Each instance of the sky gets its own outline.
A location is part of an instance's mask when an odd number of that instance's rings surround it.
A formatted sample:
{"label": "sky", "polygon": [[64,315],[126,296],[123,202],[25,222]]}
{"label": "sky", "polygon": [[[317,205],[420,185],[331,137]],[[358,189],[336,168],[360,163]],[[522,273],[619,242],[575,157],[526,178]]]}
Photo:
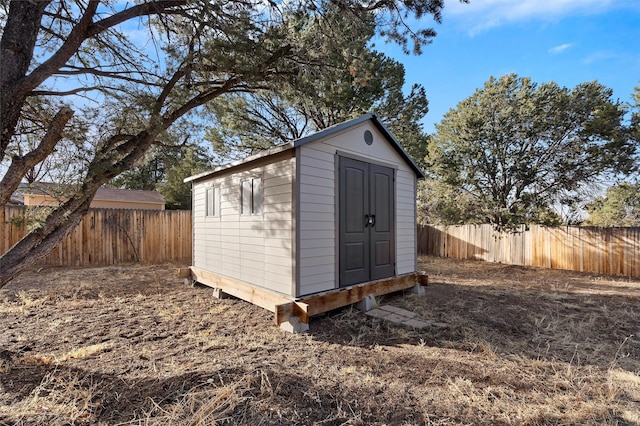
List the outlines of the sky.
{"label": "sky", "polygon": [[490,78],[512,73],[531,78],[538,83],[553,81],[562,86],[572,88],[583,82],[596,80],[614,91],[614,99],[630,103],[634,87],[640,86],[640,0],[470,0],[470,4],[462,4],[455,0],[445,0],[442,24],[427,20],[418,24],[434,27],[438,34],[432,43],[424,48],[421,56],[404,55],[397,46],[378,42],[375,47],[405,65],[407,86],[417,83],[425,87],[429,103],[429,112],[423,121],[425,132],[435,132],[434,124],[440,122],[446,112],[471,95]]}

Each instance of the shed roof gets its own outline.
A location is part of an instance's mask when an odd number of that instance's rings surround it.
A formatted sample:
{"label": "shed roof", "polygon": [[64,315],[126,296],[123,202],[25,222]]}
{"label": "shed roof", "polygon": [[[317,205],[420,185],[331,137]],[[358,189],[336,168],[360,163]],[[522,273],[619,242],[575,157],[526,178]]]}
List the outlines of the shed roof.
{"label": "shed roof", "polygon": [[329,136],[370,120],[376,127],[389,141],[391,145],[413,170],[419,178],[423,178],[424,174],[409,155],[374,113],[369,113],[358,118],[334,125],[315,133],[286,144],[281,145],[265,150],[241,160],[227,164],[205,172],[186,178],[183,182],[190,182],[202,179],[223,171],[229,170],[256,160],[276,154]]}

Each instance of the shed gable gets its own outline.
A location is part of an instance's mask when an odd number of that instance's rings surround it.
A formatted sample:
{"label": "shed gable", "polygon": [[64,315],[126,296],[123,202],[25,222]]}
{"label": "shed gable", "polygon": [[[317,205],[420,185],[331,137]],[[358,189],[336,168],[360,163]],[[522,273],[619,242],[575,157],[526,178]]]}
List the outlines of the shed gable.
{"label": "shed gable", "polygon": [[346,157],[392,168],[395,172],[395,239],[396,274],[415,272],[416,265],[415,204],[416,175],[413,162],[408,163],[406,158],[396,148],[385,132],[371,120],[364,120],[358,123],[298,145],[296,149],[299,200],[297,205],[298,237],[298,277],[297,296],[335,289],[339,284],[338,222],[337,185],[338,157]]}

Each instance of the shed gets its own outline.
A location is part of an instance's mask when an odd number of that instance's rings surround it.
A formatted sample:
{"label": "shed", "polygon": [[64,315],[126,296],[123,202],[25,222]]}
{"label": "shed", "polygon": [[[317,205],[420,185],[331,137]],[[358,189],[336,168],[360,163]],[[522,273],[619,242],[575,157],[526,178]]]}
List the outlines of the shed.
{"label": "shed", "polygon": [[417,274],[416,183],[423,173],[375,115],[370,114],[336,125],[314,134],[222,167],[187,178],[193,187],[193,263],[189,272],[194,280],[213,287],[218,295],[231,294],[274,311],[276,323],[298,330],[307,328],[309,316],[361,301],[367,297],[415,287],[417,291],[424,280]]}

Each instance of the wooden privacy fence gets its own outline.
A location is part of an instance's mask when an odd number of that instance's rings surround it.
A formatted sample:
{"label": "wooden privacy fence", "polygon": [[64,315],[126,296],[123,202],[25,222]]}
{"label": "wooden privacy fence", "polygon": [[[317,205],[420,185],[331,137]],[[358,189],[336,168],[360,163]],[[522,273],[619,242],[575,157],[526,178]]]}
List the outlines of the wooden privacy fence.
{"label": "wooden privacy fence", "polygon": [[491,225],[434,226],[427,225],[418,225],[418,252],[422,255],[430,255],[460,259],[476,259],[507,264],[590,272],[611,275],[622,275],[632,277],[640,277],[640,228],[559,227],[548,227],[533,225],[525,228],[524,226],[512,233],[499,233],[494,231]]}
{"label": "wooden privacy fence", "polygon": [[[52,252],[37,264],[44,266],[101,266],[137,262],[143,263],[182,262],[191,262],[192,252],[192,211],[91,209],[81,222]],[[5,223],[0,225],[5,227],[0,240],[0,252],[4,253],[27,233],[25,222],[25,207],[5,206]]]}

